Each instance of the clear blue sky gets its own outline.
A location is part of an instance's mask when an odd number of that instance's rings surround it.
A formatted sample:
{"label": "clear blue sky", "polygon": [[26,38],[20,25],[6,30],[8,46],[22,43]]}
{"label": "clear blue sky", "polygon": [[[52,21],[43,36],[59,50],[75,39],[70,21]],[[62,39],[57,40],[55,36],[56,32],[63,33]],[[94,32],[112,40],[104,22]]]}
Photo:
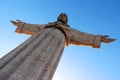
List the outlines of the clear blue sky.
{"label": "clear blue sky", "polygon": [[114,42],[109,44],[102,44],[100,49],[90,48],[92,47],[80,46],[75,46],[71,45],[67,47],[65,47],[64,53],[59,64],[55,74],[53,80],[120,80],[120,0],[3,0],[1,1],[0,2],[0,57],[1,57],[6,54],[24,41],[29,37],[28,35],[18,34],[14,32],[16,27],[13,26],[10,22],[11,18],[13,20],[19,19],[26,22],[31,23],[42,24],[50,22],[55,21],[57,16],[62,12],[64,12],[68,14],[69,20],[69,25],[73,28],[77,29],[84,32],[95,34],[106,34],[110,36],[110,37],[117,38],[117,41]]}

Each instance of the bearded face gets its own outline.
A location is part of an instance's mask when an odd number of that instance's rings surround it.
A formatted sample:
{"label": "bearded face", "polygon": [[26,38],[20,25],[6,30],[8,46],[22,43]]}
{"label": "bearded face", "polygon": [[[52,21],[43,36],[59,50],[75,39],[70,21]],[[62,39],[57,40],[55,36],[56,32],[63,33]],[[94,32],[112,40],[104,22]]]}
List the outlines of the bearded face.
{"label": "bearded face", "polygon": [[57,21],[63,22],[61,23],[67,24],[68,20],[68,18],[66,14],[64,13],[62,13],[58,16]]}

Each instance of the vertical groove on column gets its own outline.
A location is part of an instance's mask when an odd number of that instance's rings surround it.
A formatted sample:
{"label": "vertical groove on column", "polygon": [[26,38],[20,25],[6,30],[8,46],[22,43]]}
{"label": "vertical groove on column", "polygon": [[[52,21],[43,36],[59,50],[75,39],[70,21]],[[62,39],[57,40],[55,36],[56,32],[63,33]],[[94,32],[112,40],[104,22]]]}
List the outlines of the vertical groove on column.
{"label": "vertical groove on column", "polygon": [[[60,58],[58,57],[61,57],[65,42],[65,38],[63,33],[60,32],[56,37],[56,39],[53,39],[53,42],[52,40],[50,45],[55,47],[50,47],[50,49],[54,50],[50,52],[52,52],[51,54],[51,58],[50,58],[48,62],[47,60],[47,62],[44,67],[45,67],[42,73],[40,74],[43,74],[39,76],[39,80],[51,80],[53,76],[54,72],[56,69],[57,65],[59,62]],[[56,29],[57,33],[58,33],[58,32]],[[54,44],[55,43],[57,44]]]}
{"label": "vertical groove on column", "polygon": [[58,64],[62,55],[64,48],[64,46],[62,45],[57,45],[60,46],[57,50],[57,52],[55,52],[60,54],[57,54],[57,55],[56,59],[54,63],[55,63],[57,64],[53,65],[52,69],[50,70],[52,70],[51,73],[50,73],[48,78],[50,78],[47,80],[52,80],[52,78],[54,74]]}

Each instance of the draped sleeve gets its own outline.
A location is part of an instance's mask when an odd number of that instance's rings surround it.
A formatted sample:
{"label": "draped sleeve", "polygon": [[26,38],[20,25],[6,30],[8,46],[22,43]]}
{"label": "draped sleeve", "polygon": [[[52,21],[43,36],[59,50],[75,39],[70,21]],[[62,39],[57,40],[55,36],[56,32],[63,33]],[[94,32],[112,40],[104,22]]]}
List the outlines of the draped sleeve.
{"label": "draped sleeve", "polygon": [[77,31],[79,30],[71,29],[70,33],[68,34],[70,34],[69,37],[70,39],[69,44],[78,45],[91,46],[94,48],[100,48],[101,39],[102,39],[100,35],[96,35],[90,34],[83,32]]}
{"label": "draped sleeve", "polygon": [[21,22],[21,24],[17,27],[15,32],[25,34],[33,35],[43,29],[45,29],[43,28],[47,25],[43,25],[37,24],[39,25],[35,24],[30,24]]}

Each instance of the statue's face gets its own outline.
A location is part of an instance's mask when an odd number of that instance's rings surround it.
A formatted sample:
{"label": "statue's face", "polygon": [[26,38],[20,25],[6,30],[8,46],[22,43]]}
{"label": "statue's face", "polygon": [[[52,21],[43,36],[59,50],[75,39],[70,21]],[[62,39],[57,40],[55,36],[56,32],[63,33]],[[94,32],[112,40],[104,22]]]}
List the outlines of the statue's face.
{"label": "statue's face", "polygon": [[66,14],[62,13],[58,16],[58,21],[60,21],[64,23],[67,23],[68,22],[68,18]]}

